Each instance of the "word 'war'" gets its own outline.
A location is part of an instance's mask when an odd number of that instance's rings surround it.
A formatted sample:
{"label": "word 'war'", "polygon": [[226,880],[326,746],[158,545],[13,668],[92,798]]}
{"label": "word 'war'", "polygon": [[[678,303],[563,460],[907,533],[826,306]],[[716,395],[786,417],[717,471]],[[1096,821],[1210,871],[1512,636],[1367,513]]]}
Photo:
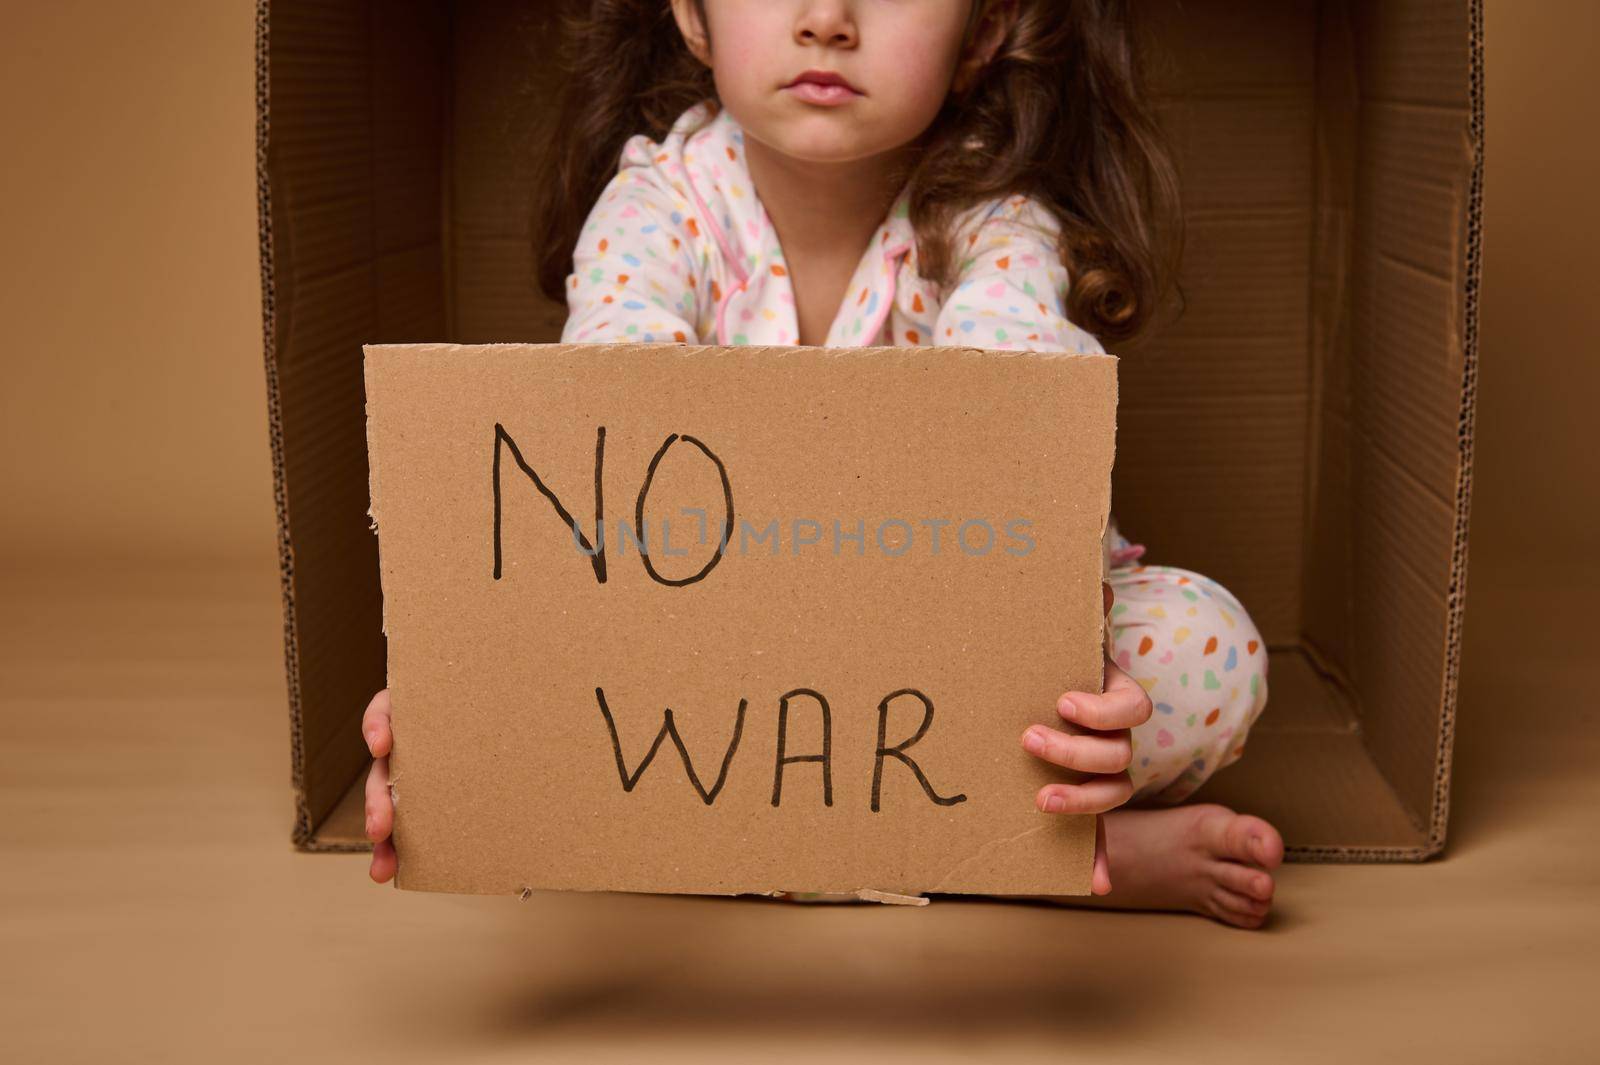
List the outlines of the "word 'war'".
{"label": "word 'war'", "polygon": [[[826,697],[814,689],[799,686],[779,697],[776,725],[776,753],[770,802],[773,807],[781,806],[786,767],[798,763],[820,764],[823,805],[833,807],[832,740],[832,709]],[[916,760],[905,752],[925,738],[934,720],[934,702],[915,688],[901,688],[883,697],[877,705],[878,720],[870,798],[871,812],[881,812],[885,760],[894,759],[909,769],[930,801],[939,806],[950,806],[966,801],[966,794],[940,795]],[[666,741],[670,739],[681,760],[690,783],[703,803],[710,807],[723,790],[745,729],[748,700],[740,698],[715,781],[708,788],[702,781],[687,746],[679,731],[671,707],[663,710],[662,723],[645,755],[630,772],[616,721],[602,687],[595,688],[595,697],[608,732],[616,769],[624,792],[632,793]],[[787,732],[791,708],[799,699],[814,705],[820,714],[822,739],[820,751],[800,754],[789,753]],[[887,739],[890,705],[901,698],[921,703],[922,721],[910,737],[891,745]]]}

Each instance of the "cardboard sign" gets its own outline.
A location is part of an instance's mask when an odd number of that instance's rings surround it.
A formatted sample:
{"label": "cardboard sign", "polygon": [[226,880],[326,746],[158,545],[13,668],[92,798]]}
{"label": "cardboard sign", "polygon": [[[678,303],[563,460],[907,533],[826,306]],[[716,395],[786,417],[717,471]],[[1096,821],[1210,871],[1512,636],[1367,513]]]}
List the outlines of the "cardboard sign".
{"label": "cardboard sign", "polygon": [[1038,813],[1034,792],[1065,773],[1025,754],[1019,736],[1030,723],[1060,724],[1054,702],[1064,690],[1100,690],[1104,633],[1100,587],[1115,435],[1116,361],[1113,357],[932,348],[727,348],[644,345],[367,346],[365,359],[372,516],[379,540],[395,744],[392,765],[400,887],[510,894],[534,888],[683,892],[1087,893],[1094,819]]}

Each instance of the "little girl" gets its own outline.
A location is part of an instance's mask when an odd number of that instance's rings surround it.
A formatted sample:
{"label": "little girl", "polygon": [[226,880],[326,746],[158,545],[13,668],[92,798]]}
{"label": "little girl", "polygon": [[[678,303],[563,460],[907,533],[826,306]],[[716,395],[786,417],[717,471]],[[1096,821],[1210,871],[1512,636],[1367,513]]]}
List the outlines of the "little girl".
{"label": "little girl", "polygon": [[[1172,167],[1141,89],[1128,0],[593,0],[589,13],[565,26],[570,72],[552,130],[535,218],[541,287],[570,307],[562,341],[842,346],[937,345],[1096,352],[1142,332],[1173,283],[1181,223]],[[1112,521],[1106,539],[1109,651],[1103,692],[1065,692],[1056,706],[1064,728],[1031,727],[1019,740],[1030,754],[1085,775],[1081,783],[1045,785],[1034,799],[1043,813],[1103,813],[1092,898],[1060,901],[1202,912],[1233,925],[1257,928],[1266,918],[1283,843],[1271,824],[1215,805],[1172,806],[1242,753],[1246,733],[1266,704],[1266,648],[1245,610],[1219,583],[1187,570],[1138,563],[1145,549],[1122,538]],[[375,759],[366,794],[373,878],[386,881],[395,871],[386,760],[391,741],[386,690],[369,707],[362,726]],[[1131,798],[1156,808],[1119,811]]]}

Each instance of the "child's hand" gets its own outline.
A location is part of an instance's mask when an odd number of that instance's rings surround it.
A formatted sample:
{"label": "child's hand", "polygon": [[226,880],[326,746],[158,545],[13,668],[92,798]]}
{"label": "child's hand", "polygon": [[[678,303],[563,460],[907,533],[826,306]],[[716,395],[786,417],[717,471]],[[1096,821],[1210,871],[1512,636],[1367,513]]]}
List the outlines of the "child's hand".
{"label": "child's hand", "polygon": [[396,852],[390,838],[393,825],[394,806],[389,789],[388,756],[392,746],[390,691],[386,687],[374,696],[363,716],[362,732],[374,760],[368,776],[365,792],[365,834],[374,844],[369,874],[374,881],[382,883],[394,878],[397,868]]}
{"label": "child's hand", "polygon": [[[1036,805],[1046,813],[1100,814],[1126,803],[1134,791],[1128,770],[1131,760],[1130,729],[1148,721],[1154,709],[1145,689],[1107,657],[1102,693],[1066,692],[1058,701],[1056,709],[1067,725],[1061,730],[1035,725],[1025,732],[1022,739],[1024,749],[1048,762],[1087,775],[1078,783],[1054,783],[1043,786],[1036,796]],[[1092,889],[1096,895],[1107,894],[1111,888],[1102,821],[1096,816],[1096,845]],[[1109,616],[1114,596],[1110,584],[1103,582],[1104,611]]]}

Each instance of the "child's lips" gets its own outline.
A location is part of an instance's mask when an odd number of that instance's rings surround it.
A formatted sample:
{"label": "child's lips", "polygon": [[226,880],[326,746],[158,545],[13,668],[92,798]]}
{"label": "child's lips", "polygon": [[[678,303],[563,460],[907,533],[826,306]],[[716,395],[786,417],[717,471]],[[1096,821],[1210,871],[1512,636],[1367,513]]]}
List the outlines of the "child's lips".
{"label": "child's lips", "polygon": [[862,95],[846,85],[836,84],[825,84],[813,81],[800,80],[788,86],[786,90],[805,102],[828,106],[834,106],[846,103]]}

